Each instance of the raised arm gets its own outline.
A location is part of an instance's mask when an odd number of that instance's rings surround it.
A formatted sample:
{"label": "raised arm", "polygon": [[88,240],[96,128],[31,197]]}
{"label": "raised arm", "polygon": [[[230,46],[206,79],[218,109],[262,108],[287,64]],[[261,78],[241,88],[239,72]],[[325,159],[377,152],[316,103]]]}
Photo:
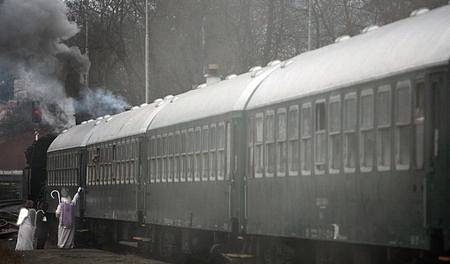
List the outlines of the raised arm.
{"label": "raised arm", "polygon": [[77,201],[79,198],[79,193],[83,190],[81,189],[83,188],[79,187],[77,192],[74,196],[72,200],[72,205],[75,206],[77,202]]}

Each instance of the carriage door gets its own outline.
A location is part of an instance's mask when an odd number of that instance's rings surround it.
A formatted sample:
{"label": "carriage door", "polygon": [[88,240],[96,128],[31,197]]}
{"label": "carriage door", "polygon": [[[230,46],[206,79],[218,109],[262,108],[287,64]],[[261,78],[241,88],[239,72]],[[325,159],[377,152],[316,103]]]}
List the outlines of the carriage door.
{"label": "carriage door", "polygon": [[[87,151],[84,147],[84,149],[82,149],[77,153],[78,177],[79,182],[78,183],[82,188],[86,190],[87,162]],[[85,209],[85,193],[82,194],[80,198],[79,205],[79,210],[80,217],[84,217]],[[78,187],[77,185],[76,188]]]}
{"label": "carriage door", "polygon": [[137,214],[138,224],[144,224],[144,217],[146,209],[146,202],[147,184],[149,183],[148,174],[149,171],[148,164],[149,166],[148,153],[147,153],[149,141],[147,137],[142,137],[137,140],[138,148],[138,155],[137,159],[138,163],[137,179],[136,184],[136,192]]}
{"label": "carriage door", "polygon": [[428,102],[426,109],[425,120],[426,127],[425,131],[425,166],[426,170],[425,199],[426,212],[427,218],[424,225],[430,228],[430,245],[431,249],[442,248],[443,230],[447,224],[446,220],[449,216],[449,211],[442,208],[448,208],[449,202],[449,178],[446,167],[447,156],[448,138],[448,120],[443,120],[449,116],[443,113],[449,111],[444,109],[448,103],[448,89],[446,89],[446,72],[431,73],[427,84],[426,99]]}

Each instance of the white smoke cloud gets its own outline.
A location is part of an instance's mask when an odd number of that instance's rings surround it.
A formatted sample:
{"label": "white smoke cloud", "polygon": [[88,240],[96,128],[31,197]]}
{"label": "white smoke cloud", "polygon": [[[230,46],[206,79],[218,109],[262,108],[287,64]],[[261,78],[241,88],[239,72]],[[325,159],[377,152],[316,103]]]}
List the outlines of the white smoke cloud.
{"label": "white smoke cloud", "polygon": [[77,112],[81,112],[90,113],[94,117],[98,117],[110,114],[115,114],[123,111],[125,107],[128,107],[129,105],[123,97],[115,95],[110,91],[99,88],[94,89],[84,89],[81,94],[81,98],[75,102],[75,108]]}

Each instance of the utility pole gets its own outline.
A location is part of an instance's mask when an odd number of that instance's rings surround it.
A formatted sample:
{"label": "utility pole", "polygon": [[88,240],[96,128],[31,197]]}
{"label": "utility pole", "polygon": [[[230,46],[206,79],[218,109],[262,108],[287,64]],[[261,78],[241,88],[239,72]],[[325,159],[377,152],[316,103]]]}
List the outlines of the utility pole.
{"label": "utility pole", "polygon": [[149,28],[148,19],[148,0],[145,0],[145,103],[149,103],[149,33],[148,26]]}
{"label": "utility pole", "polygon": [[311,36],[311,30],[312,8],[312,0],[308,0],[308,51],[312,49]]}
{"label": "utility pole", "polygon": [[[89,31],[88,16],[87,11],[88,13],[88,6],[89,0],[86,0],[85,3],[84,10],[85,28],[85,54],[89,59]],[[89,70],[88,68],[85,74],[85,86],[88,87],[89,85]]]}

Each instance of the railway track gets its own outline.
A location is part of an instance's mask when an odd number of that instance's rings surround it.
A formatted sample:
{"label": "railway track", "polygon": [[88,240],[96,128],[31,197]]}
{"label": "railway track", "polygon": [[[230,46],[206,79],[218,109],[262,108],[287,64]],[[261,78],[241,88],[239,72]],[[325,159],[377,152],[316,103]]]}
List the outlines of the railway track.
{"label": "railway track", "polygon": [[0,209],[2,209],[6,207],[17,205],[19,205],[23,203],[23,201],[18,199],[13,199],[9,200],[0,200]]}
{"label": "railway track", "polygon": [[[16,207],[24,202],[21,200],[13,199],[15,200],[0,200],[0,238],[7,238],[13,235],[17,232],[17,228],[14,224],[17,218],[17,213],[15,209],[15,205]],[[14,209],[12,208],[10,207],[14,207]]]}

